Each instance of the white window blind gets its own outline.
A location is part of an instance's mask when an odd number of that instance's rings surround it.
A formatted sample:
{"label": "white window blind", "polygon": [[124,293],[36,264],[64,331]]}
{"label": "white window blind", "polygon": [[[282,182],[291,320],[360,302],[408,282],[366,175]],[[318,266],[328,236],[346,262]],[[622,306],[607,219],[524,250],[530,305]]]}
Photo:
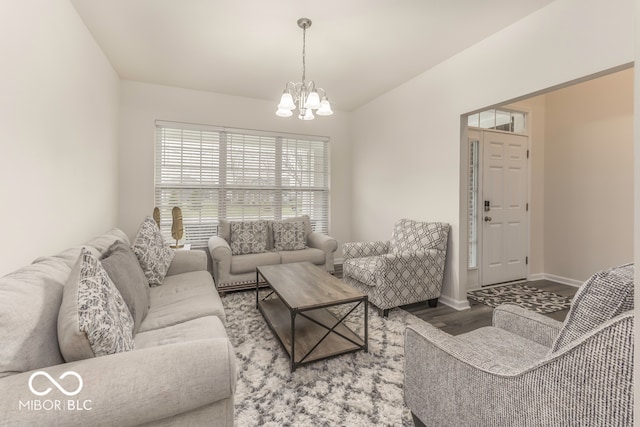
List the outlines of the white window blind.
{"label": "white window blind", "polygon": [[237,220],[280,219],[306,214],[310,217],[313,230],[328,234],[328,202],[329,196],[328,139],[236,129],[227,129],[167,122],[156,122],[156,157],[155,202],[161,213],[161,228],[170,242],[171,211],[175,205],[182,209],[184,228],[184,241],[196,247],[206,246],[209,237],[216,234],[219,219]]}

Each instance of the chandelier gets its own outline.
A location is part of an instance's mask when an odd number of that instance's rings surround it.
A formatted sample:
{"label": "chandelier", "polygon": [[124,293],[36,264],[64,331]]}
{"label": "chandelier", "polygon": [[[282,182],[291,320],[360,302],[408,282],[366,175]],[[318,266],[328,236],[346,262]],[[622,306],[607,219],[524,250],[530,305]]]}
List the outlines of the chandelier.
{"label": "chandelier", "polygon": [[306,76],[306,65],[305,61],[306,51],[306,29],[310,27],[313,22],[307,18],[300,18],[297,22],[298,26],[303,29],[302,69],[302,82],[288,82],[282,95],[276,114],[281,117],[289,117],[293,115],[293,110],[297,107],[299,111],[298,118],[302,120],[314,120],[313,110],[316,110],[316,114],[320,116],[328,116],[333,114],[332,110],[324,89],[316,87],[315,82],[312,80],[307,83],[305,80]]}

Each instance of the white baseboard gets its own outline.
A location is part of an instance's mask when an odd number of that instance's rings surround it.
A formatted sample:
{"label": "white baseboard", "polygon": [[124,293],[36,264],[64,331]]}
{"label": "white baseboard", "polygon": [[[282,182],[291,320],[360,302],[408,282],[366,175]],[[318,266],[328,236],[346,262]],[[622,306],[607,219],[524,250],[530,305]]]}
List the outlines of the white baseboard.
{"label": "white baseboard", "polygon": [[442,295],[438,298],[439,302],[452,308],[458,311],[467,310],[465,309],[470,309],[470,305],[468,300],[455,300],[446,296]]}
{"label": "white baseboard", "polygon": [[[574,287],[580,287],[584,282],[582,281],[564,277],[545,273],[546,274],[542,274],[542,279],[548,280]],[[535,279],[530,279],[533,280]]]}

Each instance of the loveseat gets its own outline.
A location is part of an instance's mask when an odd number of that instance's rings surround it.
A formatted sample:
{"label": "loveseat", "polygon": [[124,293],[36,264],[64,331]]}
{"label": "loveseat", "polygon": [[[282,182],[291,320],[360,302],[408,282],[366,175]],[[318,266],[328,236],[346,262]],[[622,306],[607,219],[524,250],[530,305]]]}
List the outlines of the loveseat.
{"label": "loveseat", "polygon": [[[225,313],[211,277],[206,268],[206,253],[202,251],[177,251],[168,255],[172,258],[159,286],[123,289],[109,298],[104,310],[98,310],[103,302],[85,301],[85,292],[94,285],[105,284],[106,293],[114,291],[105,278],[105,270],[114,283],[133,278],[143,281],[148,278],[147,272],[133,268],[128,237],[121,231],[114,229],[80,246],[74,247],[53,256],[43,257],[0,279],[0,425],[44,425],[69,426],[108,425],[126,426],[139,425],[233,425],[236,372],[234,350],[225,331]],[[106,330],[120,315],[125,320],[119,326],[128,334],[126,339],[105,340],[100,346],[96,344],[108,334]],[[97,318],[97,330],[86,325]],[[86,319],[79,315],[81,311],[95,317]]]}
{"label": "loveseat", "polygon": [[212,272],[218,291],[222,293],[227,291],[251,288],[255,286],[257,266],[308,261],[316,265],[323,266],[325,270],[331,273],[335,272],[334,263],[334,253],[337,249],[337,241],[328,235],[313,231],[309,216],[303,215],[278,221],[270,220],[244,221],[235,221],[219,220],[218,235],[210,237],[208,245],[212,260]]}

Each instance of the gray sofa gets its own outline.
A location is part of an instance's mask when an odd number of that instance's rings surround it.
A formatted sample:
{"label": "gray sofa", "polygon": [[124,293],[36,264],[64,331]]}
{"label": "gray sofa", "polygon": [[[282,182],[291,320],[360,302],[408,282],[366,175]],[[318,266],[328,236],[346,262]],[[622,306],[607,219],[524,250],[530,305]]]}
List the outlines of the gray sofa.
{"label": "gray sofa", "polygon": [[233,426],[236,373],[234,350],[225,331],[225,313],[211,277],[206,268],[206,253],[202,251],[177,251],[161,285],[148,289],[149,305],[147,314],[141,321],[133,338],[135,345],[134,350],[65,363],[59,342],[58,321],[63,292],[83,247],[102,255],[117,240],[130,244],[126,236],[121,230],[112,230],[80,246],[71,248],[59,254],[42,258],[0,279],[0,425],[46,425],[69,426],[108,425],[128,426],[139,425],[210,425]]}
{"label": "gray sofa", "polygon": [[575,296],[564,323],[514,305],[501,305],[493,312],[493,326],[480,328],[465,334],[452,336],[427,323],[407,327],[405,337],[405,402],[414,415],[415,425],[460,426],[633,426],[634,265],[627,265],[597,273],[581,286]]}
{"label": "gray sofa", "polygon": [[[309,217],[304,215],[279,221],[267,220],[266,241],[266,250],[256,253],[232,255],[232,241],[231,222],[226,220],[220,220],[218,228],[218,235],[210,237],[208,245],[212,260],[212,272],[218,291],[221,292],[244,289],[255,287],[256,273],[256,267],[263,265],[268,265],[308,261],[316,265],[322,266],[330,273],[334,273],[334,253],[337,249],[337,240],[327,235],[313,231]],[[304,222],[304,248],[297,250],[274,250],[273,228],[275,223],[291,223],[294,222]]]}

